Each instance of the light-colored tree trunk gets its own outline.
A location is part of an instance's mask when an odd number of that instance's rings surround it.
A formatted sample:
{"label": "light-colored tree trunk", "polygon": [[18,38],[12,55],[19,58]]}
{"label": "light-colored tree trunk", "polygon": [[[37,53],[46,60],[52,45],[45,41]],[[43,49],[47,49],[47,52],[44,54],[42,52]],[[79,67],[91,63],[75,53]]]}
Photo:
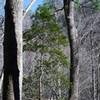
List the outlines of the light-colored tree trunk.
{"label": "light-colored tree trunk", "polygon": [[[58,84],[59,90],[58,88],[59,99],[61,99],[61,80],[62,79],[58,78]],[[58,73],[62,72],[61,71],[61,66],[59,65],[58,69]]]}
{"label": "light-colored tree trunk", "polygon": [[42,77],[43,71],[42,73],[42,68],[41,66],[41,70],[40,83],[40,88],[39,86],[40,90],[40,100],[43,100],[42,91],[43,93],[43,86],[42,81]]}
{"label": "light-colored tree trunk", "polygon": [[[73,40],[73,44],[75,44],[75,48],[74,46],[75,49],[73,50],[78,49],[77,47],[78,43],[77,45],[78,41],[78,37],[77,30],[75,26],[74,12],[75,11],[74,8],[74,4],[75,6],[74,1],[71,1],[70,4],[70,25],[72,26],[71,31],[72,38]],[[79,65],[78,64],[75,66],[73,67],[76,67],[75,70],[73,82],[74,84],[73,88],[74,86],[73,90],[73,94],[72,97],[70,98],[73,100],[78,100],[79,92],[78,88],[79,90]],[[74,99],[72,99],[72,98],[74,97]],[[75,52],[74,50],[73,52]],[[75,59],[75,58],[74,57],[74,59]],[[75,63],[75,62],[74,61],[74,63]]]}
{"label": "light-colored tree trunk", "polygon": [[5,100],[21,100],[22,94],[22,77],[23,73],[22,64],[22,27],[23,11],[23,0],[6,0],[5,9],[5,18],[4,39],[4,69],[3,87],[2,94],[3,92],[3,96],[2,99]]}
{"label": "light-colored tree trunk", "polygon": [[[77,43],[78,39],[77,30],[76,29],[74,19],[74,0],[63,0],[64,6],[64,10],[65,16],[67,27],[68,36],[70,44],[70,58],[71,62],[70,67],[70,81],[73,85],[74,86],[70,86],[69,95],[69,100],[71,99],[72,100],[78,100],[78,89],[79,75],[79,66],[77,66],[77,63],[79,62],[75,62],[75,52],[78,50],[77,45],[78,41]],[[75,72],[76,71],[78,72]]]}
{"label": "light-colored tree trunk", "polygon": [[[43,89],[44,89],[42,81],[44,71],[43,70],[43,63],[44,59],[44,55],[41,51],[41,53],[40,56],[41,54],[40,61],[41,59],[40,66],[41,73],[40,78],[40,100],[41,100],[45,99],[43,97],[43,91],[44,93]],[[41,44],[42,44],[42,43],[41,42]]]}

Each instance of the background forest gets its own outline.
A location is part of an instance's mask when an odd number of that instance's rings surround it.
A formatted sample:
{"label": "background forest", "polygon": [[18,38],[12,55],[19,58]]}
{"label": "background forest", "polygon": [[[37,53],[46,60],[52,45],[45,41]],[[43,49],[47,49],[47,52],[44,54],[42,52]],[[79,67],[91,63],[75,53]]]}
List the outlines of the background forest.
{"label": "background forest", "polygon": [[[38,8],[36,12],[33,16],[32,25],[30,29],[24,33],[24,45],[25,59],[30,61],[25,61],[24,65],[25,65],[27,70],[24,71],[26,71],[25,76],[23,82],[23,86],[24,94],[23,98],[24,100],[28,100],[28,98],[34,98],[32,99],[37,100],[51,99],[66,99],[66,98],[68,94],[68,88],[70,83],[68,78],[69,60],[69,55],[66,55],[66,52],[68,44],[68,40],[66,35],[65,35],[60,27],[61,27],[57,21],[56,15],[55,17],[54,14],[54,9],[48,4],[44,4]],[[26,59],[26,55],[28,58],[30,59]],[[26,74],[27,72],[27,76]]]}
{"label": "background forest", "polygon": [[[70,0],[46,0],[42,1],[36,0],[39,2],[43,2],[35,8],[34,7],[35,3],[33,6],[30,10],[25,16],[23,20],[23,75],[22,100],[100,100],[100,42],[100,0],[74,0],[74,3],[70,4],[70,6],[69,7]],[[4,1],[1,0],[0,3],[0,65],[0,69],[2,74],[3,63],[4,65],[3,56],[3,52],[4,30],[5,26],[4,24],[5,20],[4,11]],[[23,8],[26,8],[25,4]],[[1,97],[3,97],[2,96],[2,92],[0,96]],[[3,99],[1,98],[0,99],[1,100]]]}

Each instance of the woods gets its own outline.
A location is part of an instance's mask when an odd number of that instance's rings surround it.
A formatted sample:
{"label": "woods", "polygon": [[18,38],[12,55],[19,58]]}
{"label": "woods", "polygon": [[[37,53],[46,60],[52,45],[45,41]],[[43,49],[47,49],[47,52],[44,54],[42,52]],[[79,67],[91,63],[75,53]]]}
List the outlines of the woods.
{"label": "woods", "polygon": [[[56,0],[46,0],[42,1],[34,0],[25,1],[21,0],[7,0],[3,5],[1,1],[1,8],[5,3],[5,12],[0,8],[0,23],[0,43],[1,41],[0,50],[0,59],[1,57],[0,64],[1,64],[0,71],[1,69],[0,81],[1,89],[0,100],[99,100],[100,98],[100,77],[99,79],[100,73],[100,44],[99,46],[100,38],[99,18],[100,12],[100,1],[98,0]],[[40,2],[42,3],[36,9],[34,5]]]}
{"label": "woods", "polygon": [[[30,84],[33,85],[33,88],[30,90],[33,91],[34,98],[36,95],[36,98],[33,99],[35,99],[39,97],[42,100],[42,98],[56,98],[57,99],[66,98],[67,93],[66,93],[70,84],[69,80],[67,76],[68,72],[67,69],[69,69],[69,58],[64,53],[64,51],[68,45],[68,41],[67,37],[63,34],[54,16],[52,16],[52,9],[47,5],[42,5],[37,11],[35,17],[33,21],[32,28],[24,33],[24,42],[25,40],[24,50],[36,53],[34,58],[35,65],[33,65],[31,74],[26,78],[24,78],[27,83],[26,85],[24,82],[24,87],[26,90],[26,87],[25,86],[28,85],[28,81],[29,81],[28,77],[30,77],[32,79],[33,83]],[[29,90],[27,92],[25,90],[27,97],[28,95],[27,94]],[[42,97],[41,96],[41,92],[42,93]],[[65,71],[66,69],[66,73]],[[38,23],[39,22],[41,23]]]}

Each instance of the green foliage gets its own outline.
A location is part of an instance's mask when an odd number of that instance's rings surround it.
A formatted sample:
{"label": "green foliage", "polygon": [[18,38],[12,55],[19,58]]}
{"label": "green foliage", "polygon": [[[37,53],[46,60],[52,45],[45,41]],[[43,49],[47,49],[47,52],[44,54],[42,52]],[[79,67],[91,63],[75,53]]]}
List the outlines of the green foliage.
{"label": "green foliage", "polygon": [[100,0],[91,0],[91,1],[93,4],[93,8],[97,10],[100,10]]}
{"label": "green foliage", "polygon": [[44,6],[40,6],[37,11],[36,14],[37,17],[44,21],[50,21],[51,19],[52,14],[51,16],[52,11],[49,7],[49,6],[45,4]]}
{"label": "green foliage", "polygon": [[[38,58],[37,56],[35,59],[37,64],[34,67],[34,72],[30,78],[31,79],[25,78],[23,82],[28,84],[28,81],[33,81],[33,84],[29,83],[30,87],[33,87],[33,89],[27,90],[27,88],[23,91],[30,91],[33,93],[31,96],[31,98],[33,94],[34,97],[38,97],[36,95],[40,96],[39,95],[39,88],[40,76],[41,78],[42,76],[41,81],[45,88],[46,86],[46,92],[48,88],[49,89],[50,93],[55,92],[55,95],[58,96],[58,89],[61,89],[66,91],[68,88],[70,83],[68,78],[67,77],[66,69],[67,71],[69,67],[69,58],[64,54],[64,50],[68,45],[68,41],[67,37],[63,34],[57,21],[56,20],[55,16],[53,16],[53,11],[49,6],[45,4],[45,5],[39,7],[36,12],[36,16],[34,20],[33,19],[33,24],[30,30],[29,30],[25,33],[24,34],[24,40],[25,44],[24,46],[24,50],[28,50],[39,54],[40,57]],[[62,86],[58,86],[58,78],[59,80],[60,78]],[[58,69],[61,68],[61,70],[59,73]],[[30,95],[25,92],[26,94],[24,95]],[[26,85],[24,83],[24,89]]]}
{"label": "green foliage", "polygon": [[51,55],[56,57],[56,58],[60,63],[61,64],[64,66],[67,66],[68,68],[69,63],[68,59],[63,52],[63,51],[60,50],[60,48],[54,48],[49,51],[49,52]]}
{"label": "green foliage", "polygon": [[80,0],[75,0],[75,9],[76,7],[79,11],[80,9]]}

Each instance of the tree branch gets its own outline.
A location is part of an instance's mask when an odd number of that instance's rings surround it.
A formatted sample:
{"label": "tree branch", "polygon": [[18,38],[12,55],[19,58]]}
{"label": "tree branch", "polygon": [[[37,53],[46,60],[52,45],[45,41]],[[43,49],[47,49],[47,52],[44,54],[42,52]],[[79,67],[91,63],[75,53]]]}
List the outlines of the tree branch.
{"label": "tree branch", "polygon": [[26,9],[23,15],[24,18],[28,12],[31,8],[33,4],[34,4],[36,0],[31,0],[31,2]]}
{"label": "tree branch", "polygon": [[63,6],[62,8],[58,9],[55,10],[56,13],[65,9],[64,8]]}

